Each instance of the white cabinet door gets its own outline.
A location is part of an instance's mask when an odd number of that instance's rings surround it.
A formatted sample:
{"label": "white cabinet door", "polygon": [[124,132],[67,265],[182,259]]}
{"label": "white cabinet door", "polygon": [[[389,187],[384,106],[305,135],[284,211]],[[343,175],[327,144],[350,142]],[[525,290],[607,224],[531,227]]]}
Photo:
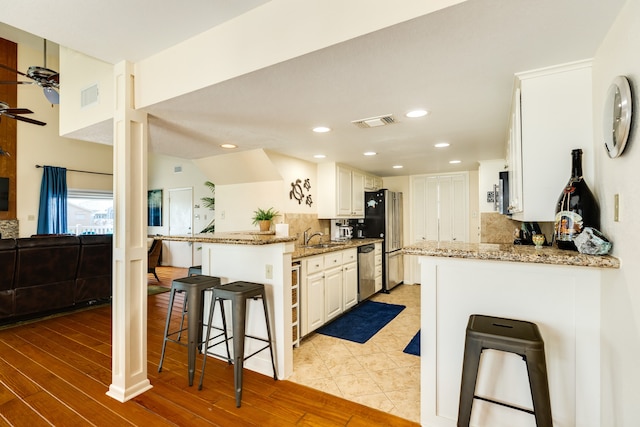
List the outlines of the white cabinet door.
{"label": "white cabinet door", "polygon": [[351,170],[337,165],[337,188],[336,192],[337,204],[337,214],[341,216],[351,216],[352,210],[352,175]]}
{"label": "white cabinet door", "polygon": [[364,217],[364,174],[356,171],[351,171],[351,215],[357,217]]}
{"label": "white cabinet door", "polygon": [[322,272],[307,275],[306,280],[307,299],[306,297],[306,314],[307,324],[306,333],[310,333],[325,323],[324,284],[324,273]]}
{"label": "white cabinet door", "polygon": [[[593,168],[594,163],[593,124],[591,62],[585,61],[550,69],[533,71],[528,73],[519,73],[521,118],[521,159],[517,155],[518,142],[517,116],[515,120],[514,157],[508,168],[516,170],[511,174],[509,184],[511,189],[511,178],[516,179],[514,186],[522,188],[518,199],[519,209],[513,213],[513,220],[524,221],[554,222],[556,202],[571,174],[571,150],[582,149],[584,153],[583,162],[583,172],[588,183],[594,183]],[[522,162],[518,171],[518,160]]]}
{"label": "white cabinet door", "polygon": [[351,262],[343,266],[343,298],[344,304],[343,309],[346,310],[354,306],[358,303],[358,279],[357,262]]}
{"label": "white cabinet door", "polygon": [[325,321],[328,321],[334,318],[343,312],[343,284],[342,267],[340,266],[325,271],[324,283],[325,291]]}

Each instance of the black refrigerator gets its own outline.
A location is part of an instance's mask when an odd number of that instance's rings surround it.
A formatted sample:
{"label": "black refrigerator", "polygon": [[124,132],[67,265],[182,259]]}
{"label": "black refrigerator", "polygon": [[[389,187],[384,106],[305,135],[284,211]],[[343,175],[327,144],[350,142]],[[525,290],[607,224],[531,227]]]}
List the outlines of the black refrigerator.
{"label": "black refrigerator", "polygon": [[365,192],[365,205],[364,236],[368,238],[383,238],[383,284],[382,291],[387,293],[396,286],[402,283],[404,274],[403,256],[401,252],[403,242],[402,193],[384,189],[374,192]]}

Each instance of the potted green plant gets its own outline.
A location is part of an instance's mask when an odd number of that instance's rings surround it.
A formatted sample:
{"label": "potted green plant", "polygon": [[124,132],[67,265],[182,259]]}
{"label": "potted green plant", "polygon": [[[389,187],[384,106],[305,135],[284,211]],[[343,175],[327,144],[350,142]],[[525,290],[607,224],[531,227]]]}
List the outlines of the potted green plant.
{"label": "potted green plant", "polygon": [[274,217],[279,215],[279,212],[275,210],[272,207],[266,210],[259,208],[254,212],[252,219],[254,225],[259,225],[261,231],[267,231],[270,229],[271,223]]}

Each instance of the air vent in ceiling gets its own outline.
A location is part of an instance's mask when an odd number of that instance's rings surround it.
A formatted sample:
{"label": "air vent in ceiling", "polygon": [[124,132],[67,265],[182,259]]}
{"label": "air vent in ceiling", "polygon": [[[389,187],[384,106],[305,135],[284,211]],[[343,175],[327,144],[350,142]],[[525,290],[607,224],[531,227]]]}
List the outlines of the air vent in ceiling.
{"label": "air vent in ceiling", "polygon": [[393,115],[389,114],[389,115],[378,116],[359,120],[352,121],[353,124],[361,128],[369,128],[383,126],[396,123],[395,119],[394,119]]}

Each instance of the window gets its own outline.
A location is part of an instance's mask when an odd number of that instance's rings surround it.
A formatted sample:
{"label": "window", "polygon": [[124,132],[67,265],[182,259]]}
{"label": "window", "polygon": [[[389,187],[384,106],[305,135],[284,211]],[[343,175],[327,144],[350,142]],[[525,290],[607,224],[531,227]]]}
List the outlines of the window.
{"label": "window", "polygon": [[78,234],[113,234],[114,211],[113,206],[113,196],[112,192],[69,189],[67,197],[67,228],[69,233]]}

